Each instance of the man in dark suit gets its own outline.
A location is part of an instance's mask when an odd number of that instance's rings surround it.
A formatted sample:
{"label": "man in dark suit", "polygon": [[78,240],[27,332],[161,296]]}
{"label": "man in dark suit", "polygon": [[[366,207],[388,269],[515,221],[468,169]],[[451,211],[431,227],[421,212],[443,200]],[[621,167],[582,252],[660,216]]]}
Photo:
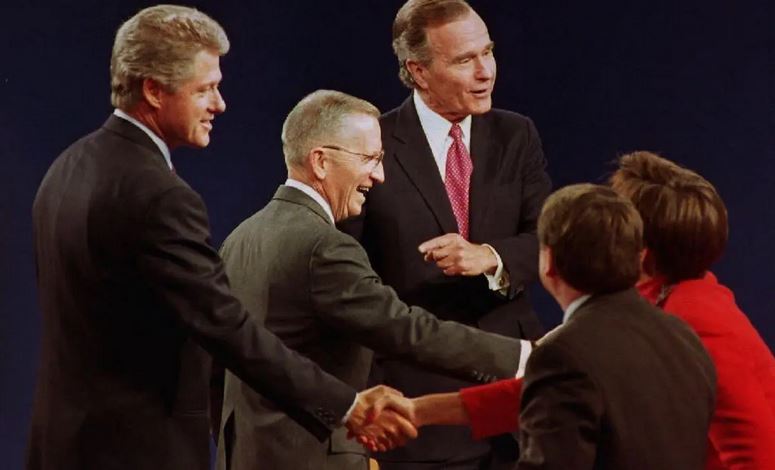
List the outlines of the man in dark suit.
{"label": "man in dark suit", "polygon": [[564,310],[563,325],[547,335],[534,350],[528,362],[523,386],[520,419],[520,469],[703,469],[705,461],[708,429],[715,403],[715,369],[699,339],[687,324],[649,304],[633,287],[639,276],[643,226],[635,206],[609,188],[591,185],[576,185],[559,190],[548,199],[539,220],[538,235],[541,247],[539,271],[542,283]]}
{"label": "man in dark suit", "polygon": [[[385,397],[377,406],[403,411],[418,428],[427,424],[469,424],[481,430],[517,427],[516,417],[502,416],[503,409],[519,414],[521,453],[518,469],[705,469],[707,433],[714,407],[716,375],[710,358],[692,329],[683,321],[656,308],[640,297],[633,287],[639,277],[643,243],[643,224],[633,204],[605,186],[575,185],[556,192],[547,201],[538,222],[538,236],[541,244],[539,273],[543,284],[564,310],[563,324],[539,340],[529,359],[524,382],[504,381],[457,393],[430,395],[413,399]],[[465,392],[481,395],[473,400],[460,397]]]}
{"label": "man in dark suit", "polygon": [[101,128],[77,141],[55,160],[43,179],[33,205],[37,276],[44,324],[41,359],[27,458],[27,469],[133,469],[205,469],[209,468],[208,352],[245,381],[272,399],[308,431],[323,440],[345,421],[352,431],[362,430],[369,402],[385,391],[378,389],[356,395],[354,389],[285,347],[281,341],[250,318],[230,292],[220,259],[210,246],[207,214],[200,196],[174,174],[169,150],[182,145],[206,147],[214,117],[226,109],[218,88],[221,77],[219,59],[230,47],[223,29],[206,15],[189,8],[165,5],[142,10],[118,29],[111,61],[112,102],[116,109]]}
{"label": "man in dark suit", "polygon": [[[382,284],[357,241],[337,229],[334,222],[359,214],[367,192],[383,181],[382,147],[377,108],[363,100],[336,91],[320,90],[302,99],[289,114],[283,126],[282,141],[289,178],[266,207],[239,225],[227,238],[221,251],[233,290],[251,312],[264,313],[259,319],[290,346],[355,388],[366,386],[373,350],[436,370],[479,382],[517,375],[522,341],[487,333],[452,322],[441,322],[425,310],[402,303],[393,289]],[[273,398],[256,393],[233,374],[227,372],[218,463],[220,469],[241,470],[266,468],[291,469],[367,469],[365,450],[337,430],[328,442],[318,443],[279,408]]]}
{"label": "man in dark suit", "polygon": [[[518,114],[490,107],[496,72],[493,45],[484,22],[464,0],[410,0],[400,9],[393,25],[393,47],[400,65],[400,78],[414,92],[401,106],[382,116],[385,184],[369,192],[363,217],[341,227],[362,242],[378,275],[406,301],[424,307],[446,320],[452,320],[513,337],[536,339],[543,331],[530,305],[525,287],[536,279],[537,253],[535,226],[540,207],[551,189],[539,136],[530,119]],[[465,428],[438,428],[426,430],[406,447],[378,457],[383,469],[470,468],[498,468],[498,462],[510,467],[516,458],[516,443],[511,436],[476,443]],[[388,383],[411,396],[456,390],[472,383],[439,376],[402,361],[376,357],[372,383]]]}

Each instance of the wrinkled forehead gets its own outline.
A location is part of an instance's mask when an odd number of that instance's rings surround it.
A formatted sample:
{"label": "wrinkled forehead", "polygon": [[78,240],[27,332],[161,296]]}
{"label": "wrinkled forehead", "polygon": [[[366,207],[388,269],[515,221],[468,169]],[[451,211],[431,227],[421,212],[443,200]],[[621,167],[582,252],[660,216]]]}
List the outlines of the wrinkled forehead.
{"label": "wrinkled forehead", "polygon": [[450,58],[469,53],[477,53],[491,46],[492,42],[486,25],[476,12],[472,10],[465,15],[450,21],[426,28],[426,35],[429,48],[434,56]]}

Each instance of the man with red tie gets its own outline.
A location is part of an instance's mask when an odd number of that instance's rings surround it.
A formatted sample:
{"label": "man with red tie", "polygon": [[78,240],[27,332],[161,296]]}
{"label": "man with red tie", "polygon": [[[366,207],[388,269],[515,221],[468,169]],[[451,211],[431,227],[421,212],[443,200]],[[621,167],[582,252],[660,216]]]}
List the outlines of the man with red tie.
{"label": "man with red tie", "polygon": [[[406,302],[427,308],[441,317],[512,337],[536,339],[543,331],[529,303],[525,287],[537,279],[537,256],[536,221],[542,204],[551,189],[541,143],[533,123],[526,116],[492,108],[491,96],[496,75],[493,43],[484,22],[464,0],[410,0],[400,8],[393,25],[393,47],[399,61],[401,79],[413,92],[402,105],[381,117],[385,183],[369,191],[362,216],[341,227],[359,239],[369,254],[371,263],[385,283],[393,287]],[[480,442],[474,441],[467,429],[446,427],[426,431],[407,447],[378,456],[382,469],[471,468],[498,468],[497,461],[509,465],[516,457],[516,445],[511,436]],[[377,357],[372,370],[372,382],[389,384],[411,396],[456,390],[472,384],[439,376],[397,360]]]}

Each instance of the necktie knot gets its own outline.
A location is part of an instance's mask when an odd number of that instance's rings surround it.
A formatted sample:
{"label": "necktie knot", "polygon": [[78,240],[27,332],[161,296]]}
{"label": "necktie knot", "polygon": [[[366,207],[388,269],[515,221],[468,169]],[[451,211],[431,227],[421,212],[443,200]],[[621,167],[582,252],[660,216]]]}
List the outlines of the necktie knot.
{"label": "necktie knot", "polygon": [[462,130],[460,126],[456,123],[454,123],[451,127],[449,133],[450,136],[456,141],[462,140]]}

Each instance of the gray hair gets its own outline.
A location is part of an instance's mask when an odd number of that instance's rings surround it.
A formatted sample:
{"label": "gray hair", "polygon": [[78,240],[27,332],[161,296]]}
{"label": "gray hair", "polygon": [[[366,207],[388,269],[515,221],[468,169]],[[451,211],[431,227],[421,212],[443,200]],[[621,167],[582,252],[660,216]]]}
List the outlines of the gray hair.
{"label": "gray hair", "polygon": [[427,41],[426,28],[447,23],[457,19],[473,11],[469,4],[464,0],[409,0],[399,10],[393,23],[392,34],[393,39],[392,46],[399,63],[399,77],[406,86],[411,89],[415,87],[415,83],[406,66],[406,60],[412,60],[427,66],[432,60],[431,52]]}
{"label": "gray hair", "polygon": [[142,99],[142,83],[145,78],[151,78],[171,92],[191,76],[194,56],[202,50],[209,49],[221,56],[228,52],[230,45],[225,32],[219,24],[207,15],[193,8],[173,5],[157,5],[142,10],[121,25],[117,32],[112,52],[110,68],[111,78],[111,102],[114,107],[128,111]]}
{"label": "gray hair", "polygon": [[281,136],[286,164],[288,168],[302,166],[308,154],[314,147],[331,143],[330,140],[337,137],[342,130],[345,119],[353,115],[365,115],[378,118],[381,112],[372,104],[362,99],[337,91],[329,90],[318,90],[303,98],[290,112],[284,122]]}

